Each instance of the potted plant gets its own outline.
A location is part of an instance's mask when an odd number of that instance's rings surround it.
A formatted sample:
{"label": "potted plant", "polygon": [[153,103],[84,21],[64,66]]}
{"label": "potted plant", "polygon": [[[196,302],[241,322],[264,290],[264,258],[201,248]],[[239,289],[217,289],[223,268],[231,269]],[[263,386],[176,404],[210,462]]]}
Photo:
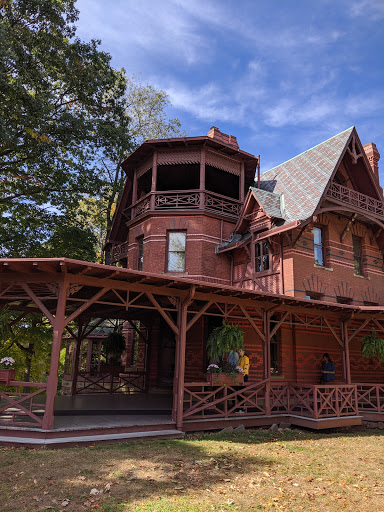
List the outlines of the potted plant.
{"label": "potted plant", "polygon": [[121,357],[126,348],[126,341],[120,329],[116,329],[107,336],[102,342],[103,350],[107,363],[106,367],[107,367],[109,372],[120,373],[124,369],[121,363]]}
{"label": "potted plant", "polygon": [[15,370],[13,367],[15,361],[13,358],[9,357],[5,357],[0,360],[0,384],[4,384],[9,385],[9,383],[15,379]]}
{"label": "potted plant", "polygon": [[384,362],[384,339],[377,336],[376,332],[373,328],[370,334],[362,338],[361,352],[363,357],[369,359],[375,359],[379,362]]}
{"label": "potted plant", "polygon": [[223,321],[222,326],[214,328],[207,340],[207,351],[209,359],[214,362],[207,367],[207,380],[212,384],[230,385],[236,383],[242,384],[244,380],[242,369],[238,366],[234,367],[225,361],[225,357],[229,354],[231,350],[237,351],[244,348],[244,333],[238,325],[230,324]]}

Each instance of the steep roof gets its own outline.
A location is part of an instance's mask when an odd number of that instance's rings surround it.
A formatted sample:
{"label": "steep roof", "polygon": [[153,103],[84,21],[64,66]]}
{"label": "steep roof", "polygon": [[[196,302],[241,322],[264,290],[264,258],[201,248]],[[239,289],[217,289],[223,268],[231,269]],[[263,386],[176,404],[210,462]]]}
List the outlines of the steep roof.
{"label": "steep roof", "polygon": [[341,159],[354,128],[350,127],[346,130],[280,165],[273,168],[261,175],[260,189],[273,193],[278,196],[284,193],[284,216],[287,221],[308,219],[313,214],[332,175]]}
{"label": "steep roof", "polygon": [[266,213],[268,215],[273,218],[283,218],[281,207],[281,197],[279,194],[260,189],[254,187],[250,187],[250,189],[255,195],[258,201]]}

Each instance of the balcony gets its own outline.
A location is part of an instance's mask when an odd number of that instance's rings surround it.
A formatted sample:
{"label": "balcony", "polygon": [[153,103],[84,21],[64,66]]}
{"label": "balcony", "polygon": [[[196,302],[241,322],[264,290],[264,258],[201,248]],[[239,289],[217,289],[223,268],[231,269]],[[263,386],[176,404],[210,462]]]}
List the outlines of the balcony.
{"label": "balcony", "polygon": [[150,211],[192,210],[202,210],[220,214],[237,221],[242,205],[241,201],[209,191],[191,190],[188,191],[178,190],[176,191],[169,191],[149,193],[132,205],[131,216],[132,220]]}
{"label": "balcony", "polygon": [[127,242],[122,243],[122,244],[114,246],[111,252],[111,263],[113,263],[127,257],[128,253],[128,242]]}
{"label": "balcony", "polygon": [[336,183],[332,182],[326,194],[326,196],[339,202],[343,203],[370,214],[384,218],[384,204],[380,201],[359,192]]}

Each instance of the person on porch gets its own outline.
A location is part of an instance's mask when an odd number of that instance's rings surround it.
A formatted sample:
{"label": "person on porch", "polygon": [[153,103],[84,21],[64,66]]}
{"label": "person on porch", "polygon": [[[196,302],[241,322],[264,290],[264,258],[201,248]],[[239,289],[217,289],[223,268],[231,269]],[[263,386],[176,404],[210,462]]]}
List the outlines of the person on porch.
{"label": "person on porch", "polygon": [[239,354],[237,352],[233,347],[227,357],[227,363],[234,368],[238,365],[239,358]]}
{"label": "person on porch", "polygon": [[239,356],[238,365],[242,368],[244,376],[244,383],[248,382],[249,368],[249,359],[247,355],[242,348],[239,351],[240,358]]}
{"label": "person on porch", "polygon": [[335,365],[331,359],[329,354],[328,353],[324,353],[322,358],[321,369],[322,375],[321,379],[321,383],[327,383],[335,379]]}

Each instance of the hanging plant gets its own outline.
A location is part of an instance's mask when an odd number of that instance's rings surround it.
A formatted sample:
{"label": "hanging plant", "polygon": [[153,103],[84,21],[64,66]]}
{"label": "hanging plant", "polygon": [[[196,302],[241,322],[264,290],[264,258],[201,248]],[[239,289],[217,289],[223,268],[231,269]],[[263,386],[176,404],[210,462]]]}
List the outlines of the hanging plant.
{"label": "hanging plant", "polygon": [[121,331],[119,330],[115,330],[108,335],[102,342],[103,350],[105,356],[110,363],[118,364],[121,358],[121,356],[125,349],[126,348],[125,339]]}
{"label": "hanging plant", "polygon": [[376,332],[373,328],[370,334],[362,338],[361,352],[363,357],[369,359],[375,359],[380,362],[384,362],[384,339],[377,336]]}
{"label": "hanging plant", "polygon": [[219,359],[221,363],[226,353],[227,354],[233,349],[237,351],[244,348],[244,332],[238,325],[228,324],[224,320],[222,326],[215,328],[208,337],[207,344],[207,353],[210,360],[215,360]]}

